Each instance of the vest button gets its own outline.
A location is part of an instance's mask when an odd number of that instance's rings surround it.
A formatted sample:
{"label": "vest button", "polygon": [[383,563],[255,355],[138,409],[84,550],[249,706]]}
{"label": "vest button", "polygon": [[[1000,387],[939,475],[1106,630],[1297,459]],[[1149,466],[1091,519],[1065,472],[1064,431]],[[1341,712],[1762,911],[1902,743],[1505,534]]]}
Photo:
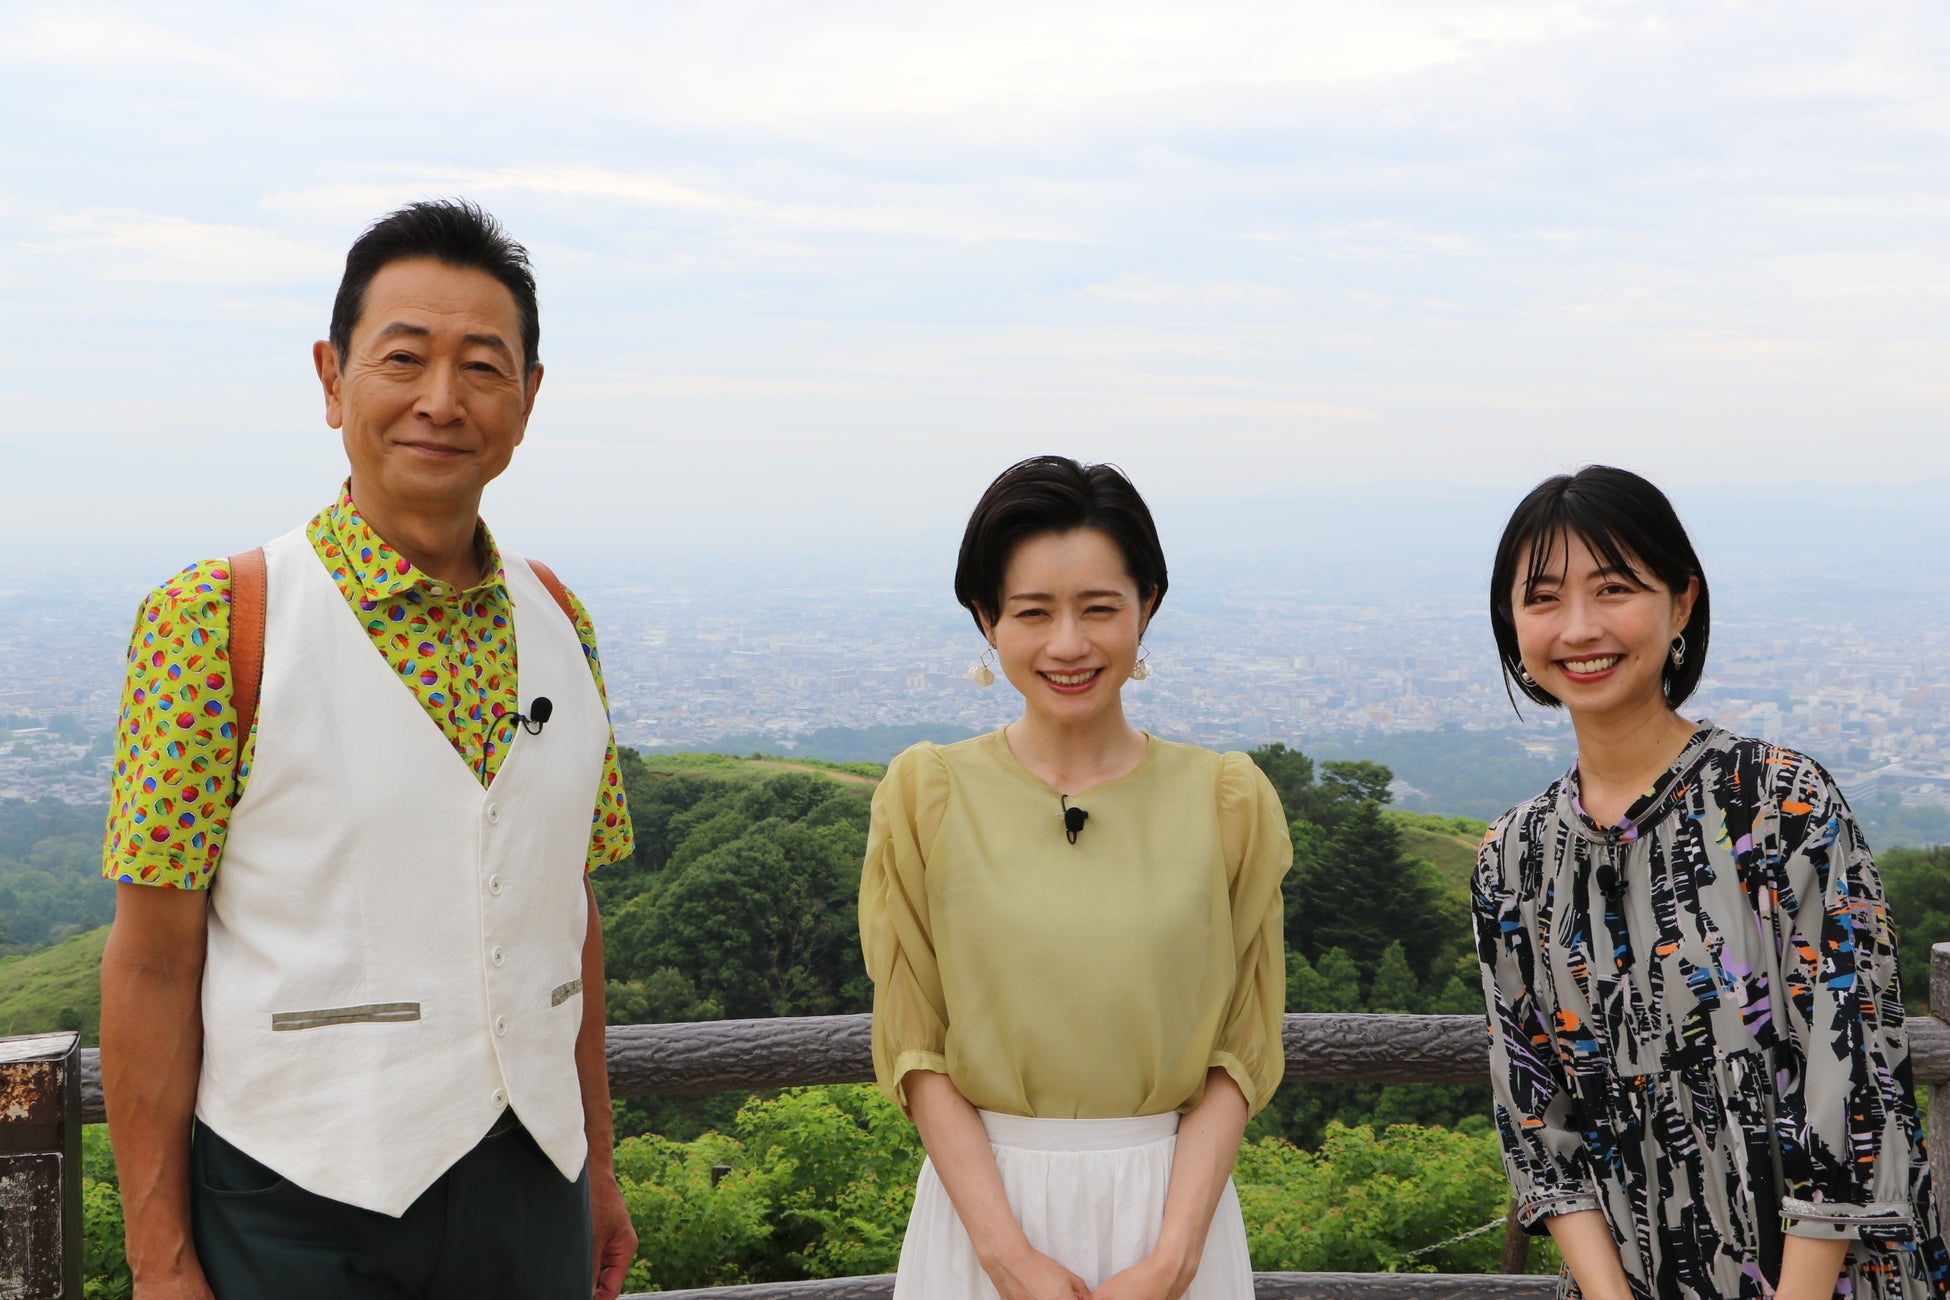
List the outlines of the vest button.
{"label": "vest button", "polygon": [[497,804],[488,804],[486,811],[487,820],[491,823],[497,823],[500,819],[500,811]]}
{"label": "vest button", "polygon": [[505,1036],[507,1029],[507,1023],[504,1017],[497,1017],[494,1023],[494,1029],[497,1036]]}
{"label": "vest button", "polygon": [[492,964],[496,967],[500,967],[504,964],[505,956],[505,952],[502,947],[496,946],[491,952],[490,957]]}
{"label": "vest button", "polygon": [[494,895],[499,895],[502,891],[502,885],[500,877],[497,874],[489,877],[488,884],[489,892]]}
{"label": "vest button", "polygon": [[507,1106],[507,1097],[504,1090],[498,1089],[491,1094],[490,1101],[491,1105],[498,1109]]}

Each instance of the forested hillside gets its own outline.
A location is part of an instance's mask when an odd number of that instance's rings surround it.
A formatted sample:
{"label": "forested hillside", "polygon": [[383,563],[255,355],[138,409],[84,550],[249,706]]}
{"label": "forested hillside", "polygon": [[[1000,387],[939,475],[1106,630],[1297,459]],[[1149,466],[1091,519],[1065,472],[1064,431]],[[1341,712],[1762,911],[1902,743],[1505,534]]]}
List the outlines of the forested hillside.
{"label": "forested hillside", "polygon": [[100,881],[101,842],[105,811],[101,806],[73,805],[55,799],[29,800],[0,799],[0,956],[22,952],[101,926],[112,917],[113,892]]}
{"label": "forested hillside", "polygon": [[[623,753],[622,768],[638,833],[635,856],[593,877],[607,928],[610,1020],[619,1023],[865,1011],[872,995],[859,959],[854,911],[876,765],[756,756]],[[920,1154],[911,1126],[868,1086],[617,1102],[618,1169],[643,1242],[629,1285],[634,1289],[878,1272],[892,1268]],[[1258,1268],[1493,1270],[1506,1196],[1482,1087],[1288,1085],[1253,1123],[1236,1177]],[[1291,815],[1296,864],[1285,885],[1289,1010],[1480,1013],[1466,892],[1483,821],[1386,809],[1392,770],[1370,760],[1321,761],[1275,744],[1254,752]],[[0,881],[36,900],[33,932],[53,936],[78,924],[68,906],[109,908],[112,891],[97,875],[99,811],[33,806],[8,809]],[[92,1037],[98,1010],[93,976],[104,931],[95,930],[0,964],[0,1034],[73,1025]],[[1950,936],[1950,849],[1886,851],[1880,858],[1901,936],[1912,1007],[1927,1001],[1927,946]],[[90,1295],[127,1295],[116,1186],[103,1135],[91,1131],[87,1189]],[[1532,1264],[1549,1269],[1552,1257],[1540,1247]]]}

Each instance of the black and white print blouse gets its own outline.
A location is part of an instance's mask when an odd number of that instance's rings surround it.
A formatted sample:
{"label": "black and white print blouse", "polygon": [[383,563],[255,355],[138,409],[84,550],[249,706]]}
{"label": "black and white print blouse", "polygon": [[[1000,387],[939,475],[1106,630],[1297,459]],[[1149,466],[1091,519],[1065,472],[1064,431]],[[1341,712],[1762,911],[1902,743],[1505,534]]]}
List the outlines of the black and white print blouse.
{"label": "black and white print blouse", "polygon": [[1521,1220],[1535,1231],[1551,1215],[1598,1209],[1607,1220],[1637,1297],[1765,1297],[1778,1277],[1784,1234],[1854,1241],[1835,1295],[1861,1299],[1945,1295],[1950,1269],[1937,1221],[1913,1092],[1892,931],[1873,861],[1832,778],[1805,755],[1706,726],[1616,826],[1600,827],[1580,807],[1576,770],[1498,821],[1484,839],[1473,887],[1474,922],[1489,1014],[1496,1121]]}

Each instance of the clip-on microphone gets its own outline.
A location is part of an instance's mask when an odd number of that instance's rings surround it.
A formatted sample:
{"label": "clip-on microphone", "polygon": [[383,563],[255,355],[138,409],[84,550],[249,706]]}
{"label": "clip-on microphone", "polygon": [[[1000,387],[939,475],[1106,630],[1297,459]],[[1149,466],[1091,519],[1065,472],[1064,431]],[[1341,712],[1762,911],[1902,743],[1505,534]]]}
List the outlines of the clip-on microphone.
{"label": "clip-on microphone", "polygon": [[547,696],[537,696],[532,702],[526,715],[519,713],[515,714],[515,722],[530,735],[539,735],[552,715],[552,702]]}
{"label": "clip-on microphone", "polygon": [[1063,820],[1068,842],[1074,846],[1089,815],[1087,811],[1079,807],[1072,807],[1067,804],[1067,796],[1060,795],[1059,799],[1063,807]]}

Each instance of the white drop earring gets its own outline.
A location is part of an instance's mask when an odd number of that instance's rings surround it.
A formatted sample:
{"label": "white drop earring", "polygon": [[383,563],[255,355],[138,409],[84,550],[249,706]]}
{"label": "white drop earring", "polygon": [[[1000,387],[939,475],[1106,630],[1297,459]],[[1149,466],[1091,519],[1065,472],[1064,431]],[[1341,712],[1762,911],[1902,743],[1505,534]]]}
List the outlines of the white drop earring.
{"label": "white drop earring", "polygon": [[996,678],[992,668],[996,655],[995,649],[992,644],[985,651],[981,660],[966,673],[967,678],[972,681],[979,687],[987,688],[993,686]]}
{"label": "white drop earring", "polygon": [[1671,663],[1676,668],[1684,664],[1686,656],[1686,649],[1683,634],[1674,638],[1669,652]]}
{"label": "white drop earring", "polygon": [[1152,674],[1148,664],[1148,649],[1140,642],[1140,654],[1130,674],[1130,679],[1138,681],[1146,680]]}

